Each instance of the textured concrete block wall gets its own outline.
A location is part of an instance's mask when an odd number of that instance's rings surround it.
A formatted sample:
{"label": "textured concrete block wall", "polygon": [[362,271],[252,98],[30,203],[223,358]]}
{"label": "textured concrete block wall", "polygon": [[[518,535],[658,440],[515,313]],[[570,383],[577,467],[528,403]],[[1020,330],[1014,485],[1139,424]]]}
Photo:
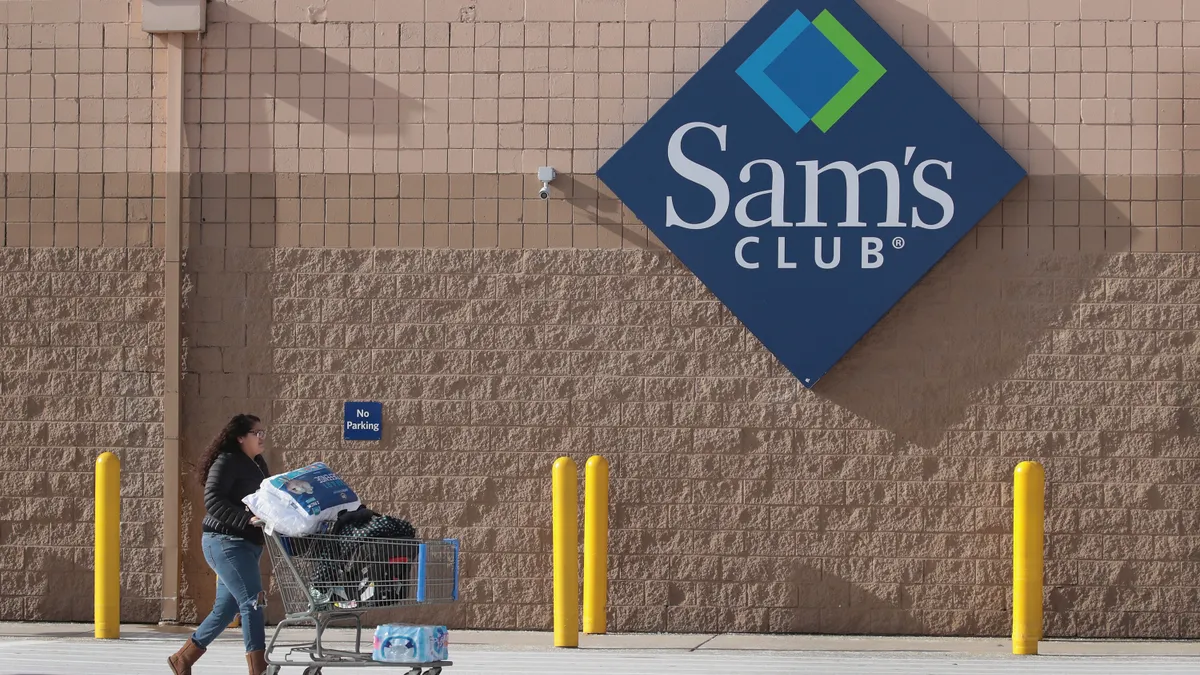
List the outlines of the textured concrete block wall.
{"label": "textured concrete block wall", "polygon": [[[273,466],[330,460],[380,509],[411,517],[424,534],[464,538],[464,603],[428,616],[460,627],[549,628],[549,467],[555,456],[603,453],[613,462],[612,630],[716,630],[1005,634],[1011,469],[1026,457],[1048,465],[1047,634],[1052,635],[1195,637],[1200,468],[1195,437],[1200,173],[1194,129],[1200,92],[1200,6],[1191,0],[863,1],[862,6],[1030,171],[1031,175],[811,393],[798,385],[596,179],[593,172],[761,5],[763,0],[387,0],[344,2],[233,0],[211,2],[209,31],[187,40],[185,90],[186,271],[184,433],[186,470],[229,414],[252,409],[267,418]],[[126,463],[127,618],[157,620],[161,472],[162,272],[166,65],[164,44],[141,33],[139,0],[0,2],[0,262],[0,451],[12,492],[0,498],[0,618],[88,620],[91,461],[113,447]],[[183,619],[207,612],[214,580],[200,558],[198,487],[186,477]],[[340,402],[354,397],[385,400],[385,442],[371,447],[339,441]],[[536,199],[535,169],[547,163],[561,171],[548,203]]]}
{"label": "textured concrete block wall", "polygon": [[121,459],[122,613],[132,621],[157,621],[160,594],[162,495],[162,254],[154,249],[9,248],[0,248],[0,357],[3,367],[0,383],[0,484],[4,484],[0,510],[0,620],[87,620],[91,615],[93,580],[94,467],[99,453],[112,450]]}
{"label": "textured concrete block wall", "polygon": [[[1017,462],[1034,457],[1048,467],[1047,626],[1048,635],[1194,636],[1200,626],[1192,598],[1200,572],[1195,559],[1199,460],[1194,436],[1198,258],[1183,254],[1056,255],[982,251],[968,246],[958,249],[812,392],[803,389],[668,253],[640,251],[504,250],[192,249],[188,267],[196,279],[187,409],[205,424],[188,428],[198,443],[229,410],[249,407],[267,414],[273,462],[292,466],[321,458],[345,473],[373,507],[412,518],[424,536],[460,536],[464,541],[463,604],[431,617],[462,626],[522,629],[550,627],[549,467],[556,457],[604,454],[612,463],[611,627],[615,630],[876,632],[1004,635],[1009,625],[1011,474]],[[345,443],[339,436],[343,400],[383,399],[386,428],[382,444]],[[219,307],[248,311],[230,332]]]}

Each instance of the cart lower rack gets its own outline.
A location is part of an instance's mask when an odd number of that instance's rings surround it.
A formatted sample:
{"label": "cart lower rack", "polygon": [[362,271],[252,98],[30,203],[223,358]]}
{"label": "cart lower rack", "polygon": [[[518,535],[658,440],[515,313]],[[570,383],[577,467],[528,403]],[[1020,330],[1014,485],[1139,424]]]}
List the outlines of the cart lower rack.
{"label": "cart lower rack", "polygon": [[[276,627],[266,649],[267,675],[279,675],[282,667],[305,667],[304,675],[320,675],[323,667],[408,667],[408,675],[439,675],[451,662],[400,663],[375,661],[372,649],[362,650],[362,614],[367,611],[390,608],[451,603],[458,600],[459,541],[454,539],[433,540],[387,539],[339,535],[318,535],[296,538],[275,535],[267,537],[269,555],[286,616]],[[324,644],[324,632],[336,623],[349,620],[356,627],[354,651],[327,648]],[[299,626],[315,626],[315,640],[297,645],[277,645],[282,629]],[[293,654],[308,655],[305,661],[290,661]],[[274,656],[275,651],[289,649],[283,657]]]}

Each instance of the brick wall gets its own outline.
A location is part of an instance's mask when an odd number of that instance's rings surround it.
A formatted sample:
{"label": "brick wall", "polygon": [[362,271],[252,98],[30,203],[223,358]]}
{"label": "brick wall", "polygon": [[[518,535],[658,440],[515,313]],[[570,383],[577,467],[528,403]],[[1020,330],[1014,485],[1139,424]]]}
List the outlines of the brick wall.
{"label": "brick wall", "polygon": [[162,254],[152,249],[0,248],[0,443],[0,603],[0,620],[90,620],[93,585],[94,462],[100,453],[111,450],[121,459],[122,617],[132,621],[158,621],[161,576],[162,412]]}
{"label": "brick wall", "polygon": [[[346,475],[370,506],[413,520],[424,537],[456,536],[464,541],[463,604],[434,617],[464,627],[547,629],[551,626],[549,469],[555,457],[603,454],[612,462],[611,630],[887,632],[1003,635],[1008,630],[1011,470],[1026,457],[1045,461],[1048,482],[1047,635],[1196,636],[1200,618],[1188,600],[1200,577],[1200,565],[1191,559],[1200,492],[1193,418],[1198,290],[1194,255],[1035,255],[958,249],[813,391],[804,390],[669,254],[635,251],[450,251],[446,250],[202,249],[188,254],[196,291],[189,331],[188,440],[199,444],[233,411],[251,408],[266,418],[273,466],[326,460]],[[384,400],[384,441],[366,444],[340,440],[343,400]]]}

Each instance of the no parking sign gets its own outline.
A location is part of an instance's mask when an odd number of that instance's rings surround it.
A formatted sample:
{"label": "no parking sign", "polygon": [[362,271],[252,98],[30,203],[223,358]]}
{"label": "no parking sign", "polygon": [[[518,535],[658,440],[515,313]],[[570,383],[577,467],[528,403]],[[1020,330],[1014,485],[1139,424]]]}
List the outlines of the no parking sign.
{"label": "no parking sign", "polygon": [[343,436],[344,440],[369,441],[377,441],[382,439],[382,402],[345,402],[344,415]]}

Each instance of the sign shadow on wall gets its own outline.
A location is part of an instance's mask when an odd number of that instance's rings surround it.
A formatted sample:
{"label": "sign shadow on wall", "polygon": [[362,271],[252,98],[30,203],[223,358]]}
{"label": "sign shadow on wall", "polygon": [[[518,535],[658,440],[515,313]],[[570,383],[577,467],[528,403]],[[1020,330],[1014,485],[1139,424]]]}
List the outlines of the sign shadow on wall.
{"label": "sign shadow on wall", "polygon": [[[1129,250],[1129,236],[1115,240],[1111,233],[1103,251],[1088,252],[1071,238],[1055,240],[1055,224],[1097,231],[1131,225],[1128,206],[1111,199],[1112,194],[1128,199],[1129,183],[1113,185],[1102,176],[1084,176],[1077,172],[1026,177],[1015,190],[852,348],[813,390],[820,396],[896,434],[898,444],[911,443],[926,449],[940,445],[949,430],[971,428],[972,408],[1002,404],[1017,385],[1006,380],[1045,377],[1050,364],[1041,364],[1031,355],[1057,353],[1053,332],[1075,323],[1079,303],[1104,296],[1104,288],[1095,281],[1115,253]],[[1006,129],[1027,129],[1029,146],[1055,153],[1055,166],[1075,166],[1020,105],[977,68],[962,70],[979,59],[960,50],[944,27],[899,4],[889,3],[886,10],[872,4],[871,12],[899,15],[883,22],[953,52],[955,75],[971,74],[978,83],[981,105],[1002,104]],[[999,252],[999,238],[1009,238]]]}
{"label": "sign shadow on wall", "polygon": [[[829,560],[814,564],[795,562],[788,578],[789,592],[788,602],[794,604],[794,610],[781,610],[779,625],[771,625],[775,631],[787,634],[871,635],[927,635],[927,627],[913,607],[912,586],[898,583],[859,583],[852,580],[853,568],[862,568],[862,579],[879,578],[867,572],[872,561],[851,559]],[[910,562],[918,566],[924,563],[916,560]]]}
{"label": "sign shadow on wall", "polygon": [[630,234],[622,221],[621,205],[617,198],[593,176],[570,175],[561,176],[563,196],[571,207],[576,222],[593,223],[608,233],[610,239],[620,243]]}

